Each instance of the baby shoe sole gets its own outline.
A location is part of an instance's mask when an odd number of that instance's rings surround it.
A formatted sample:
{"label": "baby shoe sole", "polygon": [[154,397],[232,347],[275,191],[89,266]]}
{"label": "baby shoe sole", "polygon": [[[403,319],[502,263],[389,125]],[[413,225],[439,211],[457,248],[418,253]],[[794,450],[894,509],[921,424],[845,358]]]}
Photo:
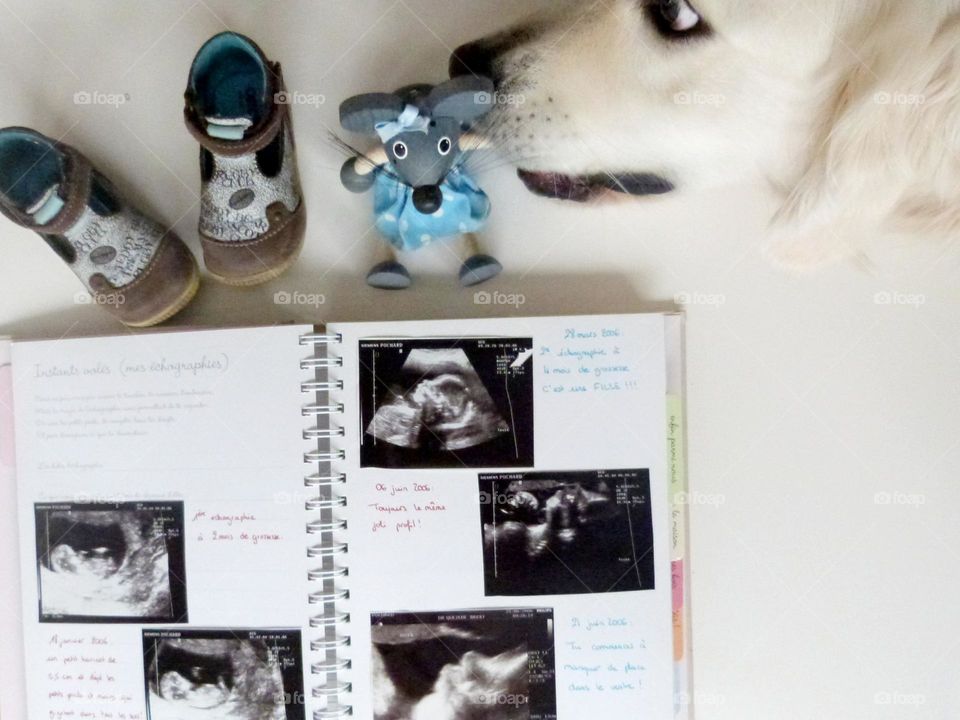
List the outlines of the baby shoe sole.
{"label": "baby shoe sole", "polygon": [[252,287],[260,285],[270,281],[282,275],[296,263],[302,250],[304,243],[302,237],[297,248],[291,256],[280,265],[257,274],[240,277],[227,277],[219,275],[208,270],[208,274],[213,280],[232,287]]}
{"label": "baby shoe sole", "polygon": [[[296,244],[289,256],[277,265],[252,274],[242,275],[223,275],[211,269],[211,263],[205,247],[204,255],[207,272],[212,279],[228,286],[237,287],[251,287],[263,284],[277,278],[291,268],[298,260],[305,243],[307,215],[305,205],[302,200],[296,211],[288,217],[284,224],[274,232],[291,233],[287,236],[295,239]],[[208,241],[214,243],[218,242],[200,233],[202,244]]]}
{"label": "baby shoe sole", "polygon": [[200,282],[200,273],[196,259],[191,256],[192,261],[189,280],[181,295],[168,307],[147,320],[134,322],[123,322],[127,326],[133,328],[146,328],[160,324],[173,317],[189,305],[199,290]]}

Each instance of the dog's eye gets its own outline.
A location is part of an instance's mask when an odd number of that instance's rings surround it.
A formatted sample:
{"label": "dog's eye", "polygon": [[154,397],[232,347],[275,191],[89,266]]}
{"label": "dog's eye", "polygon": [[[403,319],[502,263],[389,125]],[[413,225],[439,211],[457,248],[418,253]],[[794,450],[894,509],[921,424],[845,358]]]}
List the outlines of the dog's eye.
{"label": "dog's eye", "polygon": [[449,137],[442,137],[438,143],[438,150],[441,155],[444,156],[448,155],[452,149],[452,143]]}
{"label": "dog's eye", "polygon": [[683,33],[687,32],[695,28],[700,22],[700,16],[687,0],[661,0],[660,5],[660,10],[664,18],[669,24],[672,30]]}
{"label": "dog's eye", "polygon": [[688,0],[656,0],[653,4],[647,6],[657,28],[660,33],[666,37],[675,38],[698,34],[706,30],[706,24],[700,14]]}
{"label": "dog's eye", "polygon": [[407,146],[402,142],[396,142],[393,147],[393,151],[394,155],[397,159],[403,159],[407,156],[408,152]]}

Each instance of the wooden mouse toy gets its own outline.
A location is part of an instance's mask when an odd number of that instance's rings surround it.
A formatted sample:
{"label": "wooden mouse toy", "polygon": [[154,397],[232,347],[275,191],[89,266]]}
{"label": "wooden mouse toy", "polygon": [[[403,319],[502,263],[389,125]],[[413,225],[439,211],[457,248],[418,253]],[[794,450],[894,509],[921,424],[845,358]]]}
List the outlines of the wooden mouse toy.
{"label": "wooden mouse toy", "polygon": [[398,260],[397,252],[414,251],[434,242],[459,238],[460,281],[463,286],[473,286],[497,276],[503,268],[495,258],[482,252],[475,233],[484,226],[490,211],[490,201],[463,167],[468,154],[482,144],[468,129],[493,108],[494,84],[485,78],[460,77],[437,86],[412,85],[391,93],[362,94],[344,101],[340,108],[340,122],[346,130],[380,138],[381,146],[368,155],[358,154],[347,161],[341,171],[341,183],[350,191],[360,193],[373,189],[376,227],[388,242],[387,255],[368,272],[367,283],[380,289],[403,289],[411,285],[408,269]]}

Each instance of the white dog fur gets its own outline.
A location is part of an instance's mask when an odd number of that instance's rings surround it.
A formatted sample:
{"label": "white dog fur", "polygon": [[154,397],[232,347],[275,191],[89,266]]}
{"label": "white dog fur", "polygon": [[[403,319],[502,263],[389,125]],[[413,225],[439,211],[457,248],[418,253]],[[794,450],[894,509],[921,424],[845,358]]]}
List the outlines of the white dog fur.
{"label": "white dog fur", "polygon": [[493,65],[499,84],[497,138],[521,169],[578,176],[602,173],[651,172],[667,178],[680,190],[762,175],[782,194],[782,204],[772,221],[769,248],[772,258],[794,267],[808,267],[860,254],[880,232],[913,238],[946,238],[960,228],[960,0],[690,0],[712,32],[687,39],[665,39],[650,17],[659,0],[577,0],[491,40],[503,44]]}

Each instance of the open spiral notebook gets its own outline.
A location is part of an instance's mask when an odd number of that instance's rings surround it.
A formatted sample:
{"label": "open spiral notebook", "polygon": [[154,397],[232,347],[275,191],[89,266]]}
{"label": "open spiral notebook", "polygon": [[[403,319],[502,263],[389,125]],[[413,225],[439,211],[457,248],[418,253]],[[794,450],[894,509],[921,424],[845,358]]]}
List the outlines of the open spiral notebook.
{"label": "open spiral notebook", "polygon": [[0,344],[0,713],[4,720],[301,720],[352,716],[369,720],[561,720],[689,717],[690,636],[684,491],[682,316],[640,315],[269,327]]}

